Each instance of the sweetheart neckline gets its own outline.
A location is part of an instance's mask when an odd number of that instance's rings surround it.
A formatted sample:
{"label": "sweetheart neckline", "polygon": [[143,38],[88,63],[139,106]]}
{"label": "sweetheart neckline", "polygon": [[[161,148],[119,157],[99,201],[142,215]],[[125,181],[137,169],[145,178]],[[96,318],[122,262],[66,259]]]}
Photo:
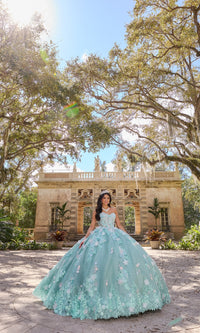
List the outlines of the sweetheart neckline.
{"label": "sweetheart neckline", "polygon": [[104,212],[102,212],[99,214],[105,213],[103,214],[110,215],[114,214],[117,215],[113,212],[109,214]]}

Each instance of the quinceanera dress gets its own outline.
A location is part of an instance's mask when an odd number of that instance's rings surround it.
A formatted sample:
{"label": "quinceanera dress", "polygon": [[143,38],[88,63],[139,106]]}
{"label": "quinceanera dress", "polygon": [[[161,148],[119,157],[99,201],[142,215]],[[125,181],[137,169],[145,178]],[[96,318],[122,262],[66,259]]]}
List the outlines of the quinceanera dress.
{"label": "quinceanera dress", "polygon": [[124,231],[114,227],[115,217],[115,213],[107,214],[103,212],[100,215],[99,227],[93,230],[80,249],[79,246],[82,240],[78,241],[49,272],[35,289],[32,293],[42,300],[44,305],[49,309],[53,309],[55,313],[64,316],[71,316],[74,318],[86,319],[115,318],[122,316],[129,316],[151,310],[161,309],[163,305],[170,302],[170,298],[166,284],[159,270],[154,261],[138,243]]}

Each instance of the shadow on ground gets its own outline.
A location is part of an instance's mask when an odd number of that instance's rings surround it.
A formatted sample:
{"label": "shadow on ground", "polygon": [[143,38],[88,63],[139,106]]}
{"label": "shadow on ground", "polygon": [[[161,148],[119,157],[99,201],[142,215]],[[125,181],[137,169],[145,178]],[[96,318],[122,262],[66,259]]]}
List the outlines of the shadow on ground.
{"label": "shadow on ground", "polygon": [[153,250],[145,248],[148,254],[155,260],[167,283],[172,300],[171,304],[164,306],[161,311],[149,312],[136,316],[131,317],[105,320],[84,320],[74,319],[70,317],[62,317],[54,314],[53,311],[45,309],[40,301],[31,294],[35,287],[54,265],[58,262],[68,249],[56,251],[1,251],[0,254],[0,290],[1,294],[0,301],[0,305],[3,305],[3,310],[0,314],[1,322],[0,333],[19,332],[43,333],[68,332],[84,333],[89,331],[102,333],[113,332],[117,333],[134,332],[140,333],[161,332],[189,332],[193,333],[198,332],[200,325],[199,305],[200,293],[200,269],[199,262],[200,252]]}

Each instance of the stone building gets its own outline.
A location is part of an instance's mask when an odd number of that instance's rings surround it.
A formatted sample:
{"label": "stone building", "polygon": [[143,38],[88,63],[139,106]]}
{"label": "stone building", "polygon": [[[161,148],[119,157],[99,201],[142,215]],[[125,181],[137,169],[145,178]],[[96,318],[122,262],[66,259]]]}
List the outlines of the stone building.
{"label": "stone building", "polygon": [[112,196],[112,204],[116,205],[121,223],[124,224],[126,208],[130,207],[134,208],[134,235],[143,235],[145,231],[154,226],[154,216],[148,212],[148,207],[153,205],[154,198],[158,198],[160,205],[163,209],[159,219],[159,229],[172,233],[175,238],[179,238],[183,235],[184,229],[184,222],[183,207],[181,189],[181,182],[178,170],[172,171],[151,171],[123,172],[119,167],[117,172],[101,172],[99,168],[98,161],[96,161],[94,172],[77,172],[75,166],[72,172],[53,172],[49,173],[45,172],[40,173],[38,179],[38,196],[35,227],[35,239],[38,240],[46,239],[49,232],[55,227],[55,223],[57,211],[56,207],[61,205],[67,201],[70,212],[69,219],[65,221],[64,229],[68,231],[69,240],[77,239],[83,236],[84,232],[84,212],[89,206],[93,211],[96,205],[97,199],[101,191],[106,189],[109,190]]}

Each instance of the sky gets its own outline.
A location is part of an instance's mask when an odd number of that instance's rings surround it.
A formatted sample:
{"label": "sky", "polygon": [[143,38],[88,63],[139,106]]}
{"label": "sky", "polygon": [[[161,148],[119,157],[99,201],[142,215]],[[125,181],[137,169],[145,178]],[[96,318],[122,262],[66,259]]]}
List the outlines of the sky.
{"label": "sky", "polygon": [[130,16],[128,13],[133,7],[133,0],[103,0],[99,1],[91,0],[55,0],[57,8],[56,9],[57,20],[55,30],[53,36],[53,41],[57,44],[61,58],[68,60],[77,56],[81,58],[84,54],[95,53],[100,56],[105,57],[116,41],[120,46],[125,46],[124,38],[125,32],[125,26],[130,20]]}
{"label": "sky", "polygon": [[[94,53],[102,57],[107,57],[109,51],[116,42],[121,48],[125,47],[125,35],[126,29],[125,25],[129,23],[131,19],[130,12],[132,12],[134,0],[43,0],[4,0],[4,1],[14,20],[21,24],[28,24],[35,10],[41,14],[48,31],[49,38],[53,41],[57,48],[58,52],[58,59],[64,68],[65,62],[77,57],[83,59],[86,54]],[[113,169],[111,162],[115,155],[116,150],[113,146],[100,151],[96,154],[88,153],[83,153],[81,162],[77,162],[77,166],[78,170],[90,172],[94,170],[94,159],[98,154],[101,161],[106,161],[107,165],[107,171],[112,171]],[[63,166],[56,165],[54,170],[62,170]],[[69,164],[74,163],[69,157]]]}

